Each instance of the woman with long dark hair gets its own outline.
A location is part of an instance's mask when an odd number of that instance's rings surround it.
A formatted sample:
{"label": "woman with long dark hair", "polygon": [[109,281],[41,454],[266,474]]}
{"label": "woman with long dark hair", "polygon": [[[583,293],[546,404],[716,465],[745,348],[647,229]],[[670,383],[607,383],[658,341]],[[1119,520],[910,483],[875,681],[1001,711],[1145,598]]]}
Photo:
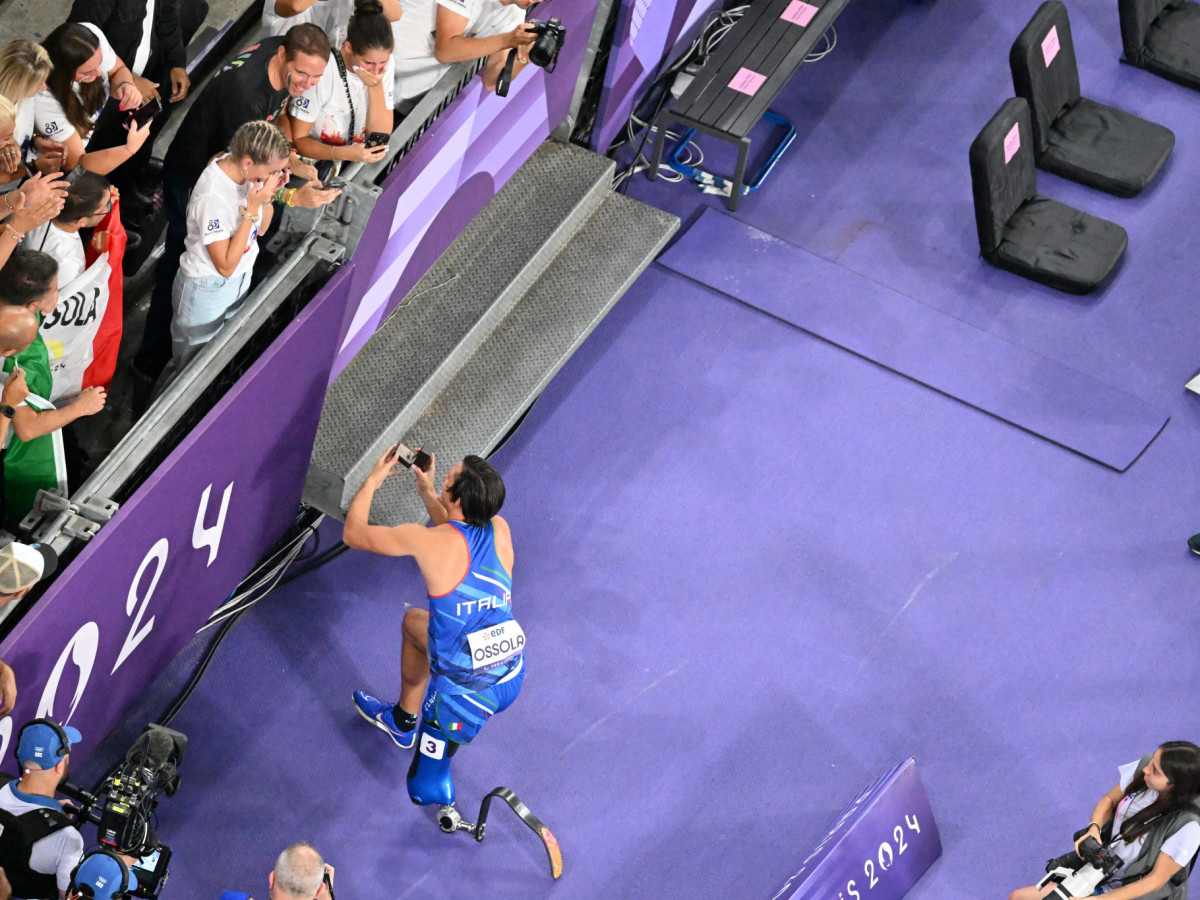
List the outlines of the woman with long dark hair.
{"label": "woman with long dark hair", "polygon": [[393,125],[393,104],[394,69],[392,54],[394,42],[392,29],[379,0],[356,0],[354,15],[350,18],[341,48],[332,49],[333,57],[316,85],[291,102],[289,114],[293,122],[292,133],[298,152],[307,159],[359,162],[376,162],[387,152],[386,144],[365,147],[366,134],[377,133],[390,135]]}
{"label": "woman with long dark hair", "polygon": [[133,80],[133,75],[98,28],[88,23],[64,23],[53,30],[43,44],[54,67],[46,80],[47,90],[38,93],[34,101],[34,123],[37,134],[63,144],[65,157],[64,168],[68,171],[81,163],[90,171],[105,175],[134,155],[149,135],[149,123],[140,127],[131,124],[125,145],[86,153],[85,148],[99,114],[110,97],[119,101],[122,110],[136,109],[144,100]]}
{"label": "woman with long dark hair", "polygon": [[[1094,807],[1088,827],[1076,837],[1076,852],[1088,837],[1100,842],[1107,853],[1118,856],[1124,865],[1101,884],[1096,892],[1111,900],[1186,900],[1187,880],[1200,843],[1200,747],[1188,741],[1170,741],[1136,762],[1119,767],[1120,781]],[[1055,887],[1052,883],[1039,891],[1036,887],[1024,887],[1010,894],[1010,900],[1034,900],[1047,895]]]}

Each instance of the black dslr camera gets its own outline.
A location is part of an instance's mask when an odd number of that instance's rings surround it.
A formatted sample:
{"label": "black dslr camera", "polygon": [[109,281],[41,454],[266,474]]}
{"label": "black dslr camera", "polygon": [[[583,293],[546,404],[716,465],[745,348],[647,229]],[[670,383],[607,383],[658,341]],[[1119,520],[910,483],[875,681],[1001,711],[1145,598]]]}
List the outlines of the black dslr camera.
{"label": "black dslr camera", "polygon": [[78,821],[89,821],[97,824],[100,844],[116,853],[139,858],[130,870],[138,877],[139,885],[134,897],[156,898],[167,878],[171,849],[159,841],[150,824],[160,792],[172,797],[180,785],[176,767],[182,762],[187,742],[185,734],[151,723],[147,726],[116,769],[93,794],[69,783],[61,784],[60,791],[80,805],[73,813]]}
{"label": "black dslr camera", "polygon": [[[551,73],[556,67],[557,59],[565,40],[566,30],[557,17],[553,17],[544,22],[534,19],[527,21],[524,25],[531,26],[536,37],[528,52],[529,61]],[[495,93],[499,96],[507,96],[518,51],[514,48],[509,51],[505,65],[497,78]]]}
{"label": "black dslr camera", "polygon": [[1039,890],[1052,882],[1056,887],[1046,897],[1058,900],[1091,896],[1099,885],[1122,867],[1122,861],[1118,856],[1108,853],[1096,838],[1089,837],[1081,842],[1078,853],[1072,852],[1046,862],[1047,875],[1038,885]]}
{"label": "black dslr camera", "polygon": [[530,20],[525,24],[533,27],[537,36],[534,42],[530,47],[528,55],[531,63],[552,72],[556,66],[557,58],[565,42],[566,30],[557,17],[552,17],[548,21]]}

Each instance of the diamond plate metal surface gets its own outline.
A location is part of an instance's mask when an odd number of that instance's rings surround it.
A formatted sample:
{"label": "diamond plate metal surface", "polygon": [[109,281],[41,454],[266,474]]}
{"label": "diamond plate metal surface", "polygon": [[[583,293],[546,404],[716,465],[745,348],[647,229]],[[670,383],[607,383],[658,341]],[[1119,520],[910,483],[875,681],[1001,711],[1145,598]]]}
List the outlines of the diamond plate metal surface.
{"label": "diamond plate metal surface", "polygon": [[341,507],[348,488],[344,481],[357,468],[368,465],[426,408],[598,204],[608,195],[613,162],[572,145],[544,144],[470,224],[412,290],[386,324],[378,330],[330,388],[317,437],[306,498],[320,508]]}
{"label": "diamond plate metal surface", "polygon": [[[679,224],[676,217],[611,192],[601,205],[520,301],[458,372],[455,378],[404,434],[405,444],[431,448],[437,453],[443,473],[465,454],[490,452],[659,251]],[[425,512],[408,478],[392,478],[375,495],[371,518],[379,525],[425,520]],[[353,491],[357,491],[368,470],[355,473]],[[338,514],[342,518],[352,492]]]}

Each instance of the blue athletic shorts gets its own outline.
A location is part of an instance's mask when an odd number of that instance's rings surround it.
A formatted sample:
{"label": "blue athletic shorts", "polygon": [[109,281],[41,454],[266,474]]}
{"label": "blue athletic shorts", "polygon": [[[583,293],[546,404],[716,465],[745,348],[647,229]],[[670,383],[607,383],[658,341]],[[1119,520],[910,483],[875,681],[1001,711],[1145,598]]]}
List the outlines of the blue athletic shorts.
{"label": "blue athletic shorts", "polygon": [[460,744],[471,743],[486,721],[512,704],[518,695],[525,675],[525,668],[523,660],[521,667],[515,676],[480,691],[462,694],[452,694],[431,689],[426,696],[422,712],[422,719],[436,726],[451,740]]}

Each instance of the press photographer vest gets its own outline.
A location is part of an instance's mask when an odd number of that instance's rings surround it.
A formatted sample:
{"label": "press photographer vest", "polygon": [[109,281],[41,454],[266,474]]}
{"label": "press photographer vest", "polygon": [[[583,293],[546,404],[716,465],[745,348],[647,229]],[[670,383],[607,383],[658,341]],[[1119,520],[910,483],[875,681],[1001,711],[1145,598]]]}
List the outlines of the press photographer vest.
{"label": "press photographer vest", "polygon": [[55,873],[45,874],[33,871],[29,865],[35,842],[72,825],[64,813],[46,808],[38,808],[17,815],[0,808],[0,863],[12,887],[13,896],[29,900],[57,900],[59,893]]}
{"label": "press photographer vest", "polygon": [[[1148,874],[1152,869],[1167,838],[1190,822],[1200,822],[1200,807],[1194,806],[1160,817],[1146,835],[1140,854],[1122,871],[1118,882],[1122,884],[1132,883]],[[1160,889],[1143,895],[1139,900],[1186,900],[1188,878],[1196,860],[1195,856],[1184,866]],[[1137,771],[1141,771],[1149,762],[1154,753],[1149,753],[1142,757],[1138,764]],[[1111,821],[1105,826],[1111,829]]]}

